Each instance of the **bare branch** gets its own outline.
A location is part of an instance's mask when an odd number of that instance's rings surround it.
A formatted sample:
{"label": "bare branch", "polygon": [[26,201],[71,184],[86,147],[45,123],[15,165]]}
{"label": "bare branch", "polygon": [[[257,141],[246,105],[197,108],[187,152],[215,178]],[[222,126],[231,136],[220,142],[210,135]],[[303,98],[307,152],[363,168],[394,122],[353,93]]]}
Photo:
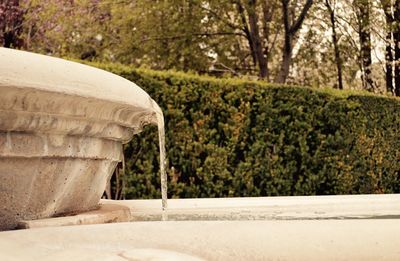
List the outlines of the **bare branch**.
{"label": "bare branch", "polygon": [[297,32],[301,26],[305,18],[308,11],[311,7],[313,3],[313,0],[307,0],[307,1],[304,6],[299,16],[292,26],[291,25],[290,32],[293,34]]}
{"label": "bare branch", "polygon": [[214,33],[193,33],[177,35],[161,37],[152,37],[141,40],[140,43],[142,43],[150,41],[169,40],[173,40],[185,38],[189,36],[196,36],[200,37],[205,36],[217,36],[234,35],[239,36],[246,37],[246,35],[242,33],[232,32],[216,32]]}

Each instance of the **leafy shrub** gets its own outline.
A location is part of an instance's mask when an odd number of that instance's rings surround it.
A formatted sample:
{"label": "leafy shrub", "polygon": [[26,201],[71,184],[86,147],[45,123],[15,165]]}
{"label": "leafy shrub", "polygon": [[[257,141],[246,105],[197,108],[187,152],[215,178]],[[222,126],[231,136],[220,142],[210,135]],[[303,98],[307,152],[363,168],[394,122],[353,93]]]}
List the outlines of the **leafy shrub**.
{"label": "leafy shrub", "polygon": [[[169,198],[247,196],[349,194],[368,193],[400,193],[400,99],[367,94],[314,89],[302,87],[270,85],[266,83],[233,79],[216,79],[187,74],[170,72],[159,72],[141,69],[133,69],[116,65],[97,64],[97,66],[122,76],[138,84],[162,107],[165,116],[169,183]],[[125,155],[127,164],[126,183],[126,198],[149,198],[160,197],[157,132],[155,127],[149,127],[126,146]]]}

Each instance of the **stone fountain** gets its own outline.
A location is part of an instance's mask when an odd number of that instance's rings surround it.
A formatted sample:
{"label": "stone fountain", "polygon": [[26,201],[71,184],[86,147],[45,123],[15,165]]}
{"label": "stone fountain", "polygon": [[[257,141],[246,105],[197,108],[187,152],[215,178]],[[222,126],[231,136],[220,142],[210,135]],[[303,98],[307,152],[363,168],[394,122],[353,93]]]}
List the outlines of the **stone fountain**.
{"label": "stone fountain", "polygon": [[145,124],[157,124],[162,113],[159,107],[143,90],[133,83],[113,74],[88,66],[56,58],[15,50],[0,48],[0,226],[0,230],[14,228],[20,220],[28,220],[81,212],[97,208],[107,182],[116,166],[122,158],[122,144],[131,140],[132,136],[140,132]]}

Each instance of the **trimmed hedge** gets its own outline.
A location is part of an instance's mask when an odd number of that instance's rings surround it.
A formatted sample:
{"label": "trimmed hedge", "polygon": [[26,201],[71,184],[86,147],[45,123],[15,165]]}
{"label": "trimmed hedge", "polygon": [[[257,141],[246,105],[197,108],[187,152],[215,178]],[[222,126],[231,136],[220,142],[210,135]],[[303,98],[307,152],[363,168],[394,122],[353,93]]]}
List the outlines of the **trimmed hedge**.
{"label": "trimmed hedge", "polygon": [[[169,184],[169,197],[206,197],[343,194],[374,193],[400,193],[400,99],[360,93],[314,89],[302,87],[270,85],[260,82],[231,79],[218,79],[174,72],[159,72],[141,69],[134,69],[116,65],[94,64],[99,67],[120,75],[138,84],[161,106],[165,113]],[[157,131],[155,127],[147,127],[144,132],[138,135],[125,147],[126,171],[126,198],[160,198]]]}

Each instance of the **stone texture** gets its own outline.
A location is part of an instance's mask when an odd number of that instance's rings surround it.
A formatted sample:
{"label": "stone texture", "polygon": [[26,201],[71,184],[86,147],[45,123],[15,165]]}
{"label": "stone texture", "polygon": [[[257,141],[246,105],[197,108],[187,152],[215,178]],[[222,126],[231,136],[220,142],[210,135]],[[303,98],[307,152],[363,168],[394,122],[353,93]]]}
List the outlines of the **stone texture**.
{"label": "stone texture", "polygon": [[6,260],[122,260],[279,260],[358,260],[362,261],[389,260],[400,260],[400,219],[371,219],[369,220],[295,220],[261,221],[171,221],[139,222],[61,227],[43,228],[15,231],[0,232],[0,260]]}
{"label": "stone texture", "polygon": [[[394,194],[385,194],[383,195],[357,195],[335,196],[309,196],[244,198],[168,199],[169,206],[167,212],[169,221],[191,221],[218,220],[222,221],[235,220],[241,221],[252,220],[307,220],[316,219],[320,220],[333,219],[367,219],[400,218],[400,195]],[[71,216],[18,222],[20,228],[31,228],[91,224],[133,221],[160,221],[162,217],[161,200],[101,200],[99,209],[94,211],[86,212]]]}
{"label": "stone texture", "polygon": [[0,172],[1,176],[0,191],[1,205],[0,214],[2,225],[7,228],[12,228],[16,226],[18,220],[35,219],[66,214],[70,214],[97,208],[99,200],[103,192],[109,177],[117,163],[107,160],[99,160],[59,158],[52,157],[50,158],[0,158]]}
{"label": "stone texture", "polygon": [[62,217],[55,217],[43,219],[31,220],[23,221],[19,221],[18,228],[27,229],[46,227],[51,227],[66,226],[77,225],[98,224],[111,223],[122,222],[126,222],[130,221],[131,217],[131,213],[129,208],[120,205],[110,204],[102,204],[99,209],[93,211],[89,211],[82,213],[74,215]]}
{"label": "stone texture", "polygon": [[145,124],[156,124],[156,112],[160,113],[160,108],[144,91],[134,84],[118,76],[95,68],[56,58],[8,49],[0,48],[0,226],[0,230],[15,228],[19,220],[35,219],[91,210],[96,208],[108,180],[116,165],[122,158],[122,144],[129,141],[133,135],[140,132]]}
{"label": "stone texture", "polygon": [[[168,220],[180,221],[187,220],[193,221],[196,220],[298,220],[321,219],[355,219],[400,218],[400,194],[382,194],[380,195],[356,195],[322,196],[305,196],[271,197],[235,198],[213,198],[191,199],[169,199],[167,212]],[[101,200],[102,205],[112,204],[131,209],[131,221],[152,221],[161,220],[162,212],[160,208],[161,200],[127,200],[123,201]]]}

